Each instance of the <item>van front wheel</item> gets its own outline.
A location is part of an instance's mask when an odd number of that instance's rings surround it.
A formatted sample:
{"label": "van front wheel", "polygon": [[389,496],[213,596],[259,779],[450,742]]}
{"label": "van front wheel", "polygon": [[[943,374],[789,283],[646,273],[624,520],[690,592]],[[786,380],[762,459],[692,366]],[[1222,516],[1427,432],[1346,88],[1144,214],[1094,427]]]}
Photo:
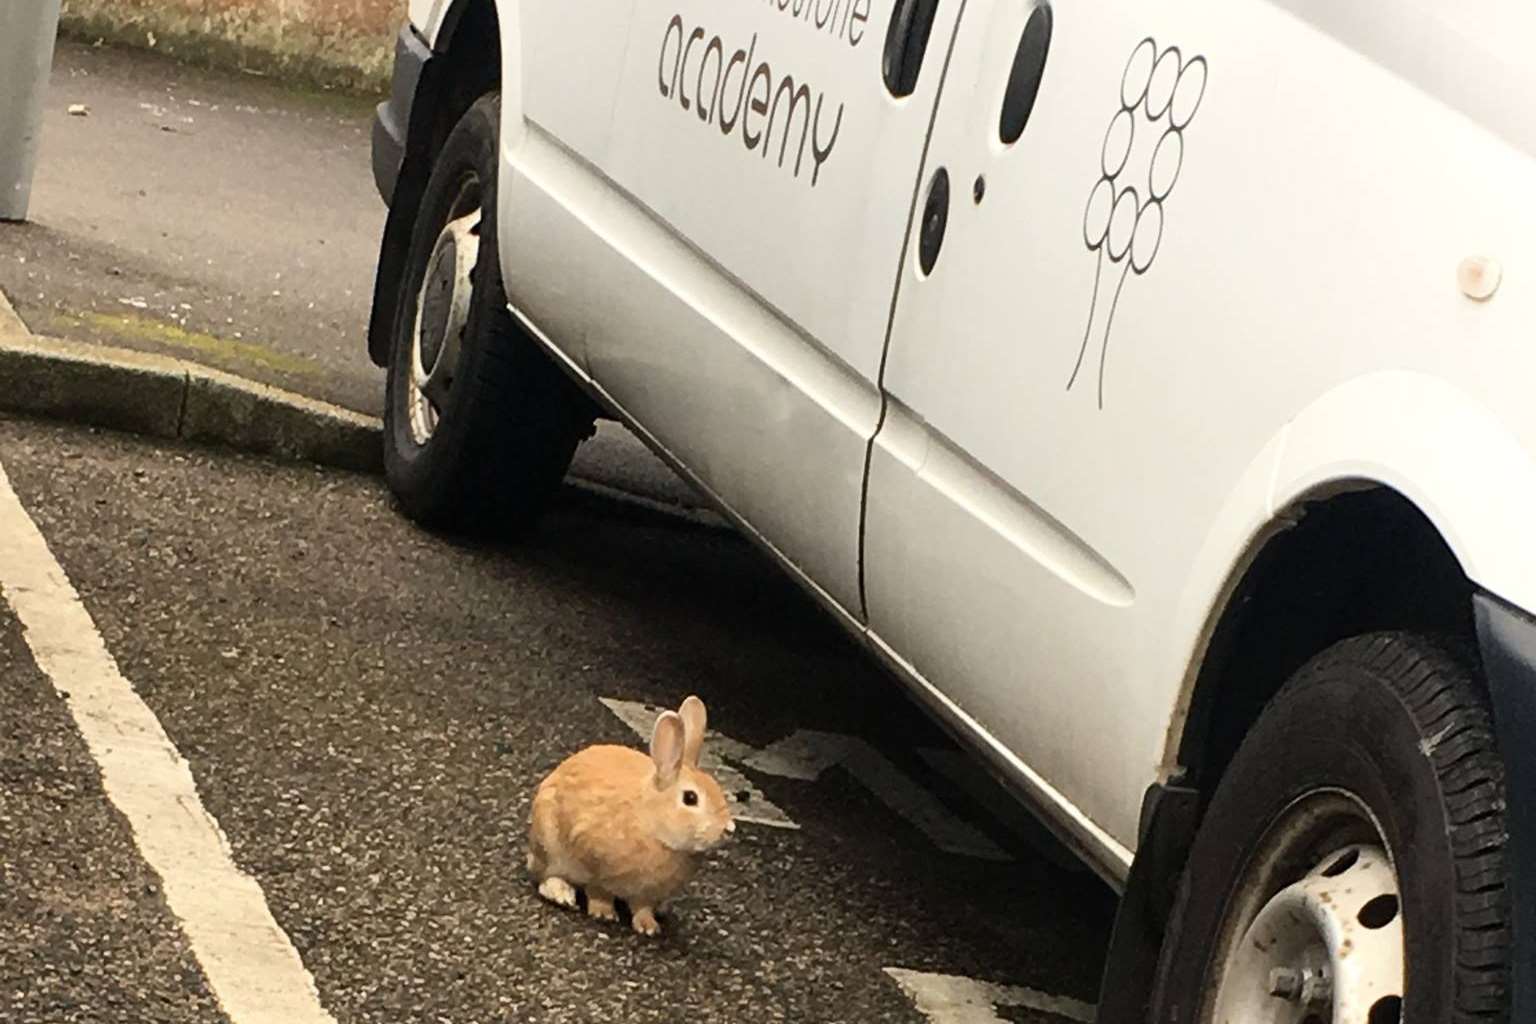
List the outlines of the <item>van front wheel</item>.
{"label": "van front wheel", "polygon": [[396,309],[386,387],[384,458],[387,481],[406,513],[427,527],[452,530],[517,530],[531,523],[557,489],[580,440],[590,432],[594,412],[589,402],[510,315],[501,280],[496,219],[499,98],[493,92],[474,103],[451,132],[433,168],[418,211]]}
{"label": "van front wheel", "polygon": [[1508,1020],[1511,934],[1502,765],[1482,689],[1472,671],[1441,645],[1409,634],[1375,634],[1342,641],[1302,668],[1263,712],[1224,775],[1202,822],[1181,883],[1162,957],[1153,1019],[1162,1024],[1262,1021],[1277,1024],[1505,1024]]}

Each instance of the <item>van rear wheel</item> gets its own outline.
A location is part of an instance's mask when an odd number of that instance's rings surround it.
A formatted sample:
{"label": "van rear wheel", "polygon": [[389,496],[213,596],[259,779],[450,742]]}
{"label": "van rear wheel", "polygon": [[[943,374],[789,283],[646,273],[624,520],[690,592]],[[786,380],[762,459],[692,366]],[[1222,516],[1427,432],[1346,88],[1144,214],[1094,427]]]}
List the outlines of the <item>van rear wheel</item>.
{"label": "van rear wheel", "polygon": [[594,412],[589,402],[510,315],[501,280],[496,223],[499,98],[494,92],[474,103],[451,132],[431,172],[416,219],[396,309],[386,387],[384,437],[386,478],[405,512],[424,526],[451,530],[517,530],[531,523],[556,490],[581,439],[590,433]]}
{"label": "van rear wheel", "polygon": [[1375,634],[1341,642],[1302,668],[1261,715],[1220,783],[1194,843],[1162,954],[1154,1018],[1161,1024],[1216,1024],[1227,1020],[1271,1024],[1389,1024],[1429,1022],[1504,1024],[1509,1014],[1510,923],[1502,767],[1484,694],[1472,671],[1437,643],[1411,634]]}

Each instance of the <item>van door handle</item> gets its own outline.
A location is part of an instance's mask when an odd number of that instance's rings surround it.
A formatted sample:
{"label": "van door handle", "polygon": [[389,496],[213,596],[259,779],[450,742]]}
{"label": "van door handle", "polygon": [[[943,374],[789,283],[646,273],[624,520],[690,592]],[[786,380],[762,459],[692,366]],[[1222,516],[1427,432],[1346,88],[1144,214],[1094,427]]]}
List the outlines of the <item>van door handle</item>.
{"label": "van door handle", "polygon": [[1053,30],[1053,12],[1048,0],[1039,0],[1038,4],[1029,15],[1015,53],[999,120],[999,139],[1006,145],[1012,145],[1021,137],[1034,106],[1044,73]]}
{"label": "van door handle", "polygon": [[914,91],[923,62],[939,0],[897,0],[888,29],[883,56],[882,68],[885,84],[892,95],[898,97],[910,95]]}
{"label": "van door handle", "polygon": [[946,168],[940,167],[932,177],[924,207],[919,236],[919,264],[925,277],[932,273],[946,234],[949,199],[949,178]]}

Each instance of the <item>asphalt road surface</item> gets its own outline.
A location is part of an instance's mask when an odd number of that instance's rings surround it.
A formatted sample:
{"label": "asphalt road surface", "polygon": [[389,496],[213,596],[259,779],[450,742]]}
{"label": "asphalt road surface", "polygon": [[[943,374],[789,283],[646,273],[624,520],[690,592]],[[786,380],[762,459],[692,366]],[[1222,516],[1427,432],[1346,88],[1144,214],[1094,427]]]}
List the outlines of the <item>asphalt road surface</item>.
{"label": "asphalt road surface", "polygon": [[[187,67],[157,55],[65,41],[57,47],[28,224],[0,224],[0,284],[33,332],[183,357],[371,415],[381,414],[384,374],[366,354],[366,335],[379,241],[387,211],[372,180],[369,136],[373,105],[370,100],[295,90],[275,80]],[[573,468],[582,478],[675,506],[700,507],[695,494],[618,425],[604,422]]]}
{"label": "asphalt road surface", "polygon": [[[73,586],[115,665],[190,769],[197,800],[228,837],[228,859],[255,880],[275,922],[313,977],[320,1005],[339,1022],[645,1021],[958,1022],[1084,1020],[1095,997],[1115,901],[1091,873],[1061,868],[999,796],[935,770],[955,752],[873,664],[744,541],[567,491],[535,535],[516,546],[470,546],[414,529],[374,479],[20,420],[0,420],[1,520],[17,538],[21,514],[41,533],[37,546]],[[43,655],[59,622],[18,592],[19,556],[0,573],[0,813],[0,1017],[9,1022],[253,1022],[224,1014],[192,914],[174,912],[151,852],[162,820],[123,810],[145,783],[86,743],[96,723]],[[639,742],[603,699],[673,707],[691,691],[709,703],[711,724],[739,754],[799,735],[864,751],[810,779],[733,765],[753,791],[798,828],[742,824],[679,899],[655,941],[539,901],[523,868],[523,835],[532,787],[565,755],[594,741]],[[949,853],[941,846],[957,832],[981,837],[993,857]]]}

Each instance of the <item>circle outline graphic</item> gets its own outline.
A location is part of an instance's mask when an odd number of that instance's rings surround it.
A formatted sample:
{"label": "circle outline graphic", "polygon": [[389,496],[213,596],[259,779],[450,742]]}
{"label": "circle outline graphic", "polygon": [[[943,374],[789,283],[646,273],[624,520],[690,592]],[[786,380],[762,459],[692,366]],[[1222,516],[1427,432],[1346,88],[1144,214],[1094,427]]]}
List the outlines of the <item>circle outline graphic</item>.
{"label": "circle outline graphic", "polygon": [[[1142,104],[1150,85],[1152,74],[1158,59],[1157,45],[1151,36],[1142,39],[1133,50],[1122,72],[1120,91],[1121,110],[1133,111]],[[1146,82],[1134,100],[1126,100],[1126,88],[1129,74],[1144,46],[1150,46],[1152,63],[1148,70]]]}
{"label": "circle outline graphic", "polygon": [[[1104,177],[1113,179],[1123,171],[1134,149],[1136,116],[1132,110],[1122,108],[1112,117],[1101,145],[1101,172]],[[1108,155],[1108,145],[1122,116],[1129,120],[1129,137],[1124,148],[1124,152],[1119,162],[1112,171],[1109,166]]]}
{"label": "circle outline graphic", "polygon": [[[1171,110],[1173,100],[1183,75],[1184,65],[1181,49],[1177,45],[1169,47],[1158,54],[1149,77],[1142,104],[1144,112],[1150,121],[1157,121]],[[1151,87],[1156,78],[1158,69],[1163,65],[1163,60],[1171,56],[1176,63],[1173,84],[1168,93],[1167,102],[1155,114],[1151,108],[1152,100]]]}
{"label": "circle outline graphic", "polygon": [[[1166,200],[1177,183],[1182,170],[1182,162],[1184,154],[1183,134],[1181,130],[1170,126],[1159,139],[1154,148],[1148,167],[1148,200],[1159,202]],[[1171,178],[1160,195],[1155,186],[1155,176],[1159,155],[1170,138],[1176,139],[1178,146],[1178,155]]]}
{"label": "circle outline graphic", "polygon": [[[1138,277],[1145,274],[1151,267],[1159,251],[1165,223],[1163,204],[1160,200],[1149,200],[1138,212],[1136,223],[1133,228],[1131,244],[1128,248],[1130,268]],[[1142,220],[1155,206],[1157,214],[1157,236],[1150,255],[1146,259],[1143,265],[1138,266],[1136,258],[1136,239],[1141,237]]]}
{"label": "circle outline graphic", "polygon": [[[1116,199],[1113,180],[1107,177],[1100,177],[1091,190],[1084,209],[1083,222],[1083,237],[1088,250],[1096,253],[1107,241]],[[1110,202],[1109,215],[1104,218],[1104,229],[1096,241],[1091,238],[1089,228],[1089,219],[1094,207],[1094,200],[1101,186],[1108,186],[1110,191]]]}
{"label": "circle outline graphic", "polygon": [[[1170,126],[1182,132],[1192,121],[1201,106],[1208,83],[1209,65],[1204,55],[1196,55],[1184,64],[1170,100],[1168,111]],[[1186,76],[1197,63],[1200,67],[1200,86],[1193,105],[1181,123],[1174,118],[1174,106]]]}
{"label": "circle outline graphic", "polygon": [[[1119,264],[1128,257],[1134,239],[1136,226],[1140,219],[1141,207],[1140,195],[1134,185],[1128,185],[1115,196],[1111,212],[1110,222],[1105,234],[1104,251],[1112,263]],[[1121,252],[1117,256],[1114,250],[1111,237],[1116,214],[1121,207],[1121,201],[1129,197],[1137,215],[1133,220],[1129,235]]]}

